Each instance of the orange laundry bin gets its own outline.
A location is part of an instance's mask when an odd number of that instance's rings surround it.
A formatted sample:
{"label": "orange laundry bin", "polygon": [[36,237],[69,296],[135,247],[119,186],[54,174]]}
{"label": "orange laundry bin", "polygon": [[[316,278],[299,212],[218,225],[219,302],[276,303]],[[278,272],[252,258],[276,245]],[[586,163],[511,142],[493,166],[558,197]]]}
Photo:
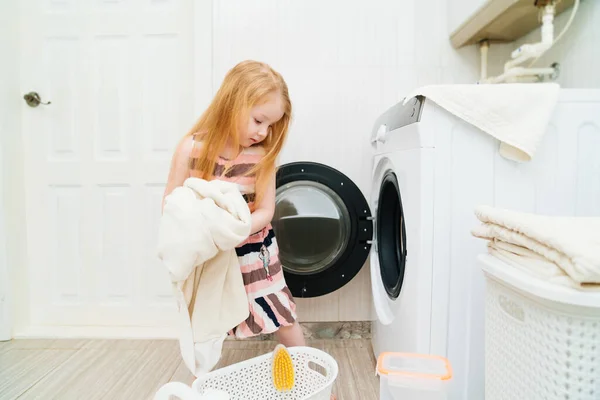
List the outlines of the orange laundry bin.
{"label": "orange laundry bin", "polygon": [[447,400],[450,385],[452,381],[452,369],[448,360],[442,357],[431,355],[400,353],[383,353],[378,356],[377,373],[380,377],[380,400]]}

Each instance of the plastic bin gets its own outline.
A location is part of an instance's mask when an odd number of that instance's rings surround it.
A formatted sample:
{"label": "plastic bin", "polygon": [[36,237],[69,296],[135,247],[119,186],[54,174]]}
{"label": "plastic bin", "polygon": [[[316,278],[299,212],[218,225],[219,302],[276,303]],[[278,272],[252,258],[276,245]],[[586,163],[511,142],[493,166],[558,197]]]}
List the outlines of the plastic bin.
{"label": "plastic bin", "polygon": [[449,386],[452,379],[452,370],[449,361],[442,357],[431,355],[399,353],[383,353],[378,357],[377,372],[380,377],[380,400],[446,400],[448,396]]}
{"label": "plastic bin", "polygon": [[585,292],[548,283],[525,273],[489,255],[480,255],[479,261],[486,278],[485,313],[485,400],[521,399],[534,400],[600,400],[600,292]]}

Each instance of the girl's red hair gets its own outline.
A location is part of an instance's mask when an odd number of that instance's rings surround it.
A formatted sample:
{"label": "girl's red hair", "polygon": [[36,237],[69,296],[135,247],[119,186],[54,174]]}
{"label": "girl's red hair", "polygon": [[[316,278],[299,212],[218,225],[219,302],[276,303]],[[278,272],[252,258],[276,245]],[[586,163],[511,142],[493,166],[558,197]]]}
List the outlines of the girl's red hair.
{"label": "girl's red hair", "polygon": [[269,135],[261,144],[265,151],[265,155],[262,159],[248,174],[256,174],[256,205],[259,203],[271,176],[275,171],[276,160],[284,144],[290,124],[292,108],[287,86],[282,76],[266,64],[250,60],[239,63],[227,73],[221,86],[209,106],[186,136],[200,134],[204,144],[194,164],[195,169],[203,179],[210,179],[214,171],[215,162],[229,143],[235,149],[239,149],[239,132],[240,120],[245,124],[248,119],[251,108],[266,101],[267,95],[274,92],[281,95],[284,110],[283,117],[271,126]]}

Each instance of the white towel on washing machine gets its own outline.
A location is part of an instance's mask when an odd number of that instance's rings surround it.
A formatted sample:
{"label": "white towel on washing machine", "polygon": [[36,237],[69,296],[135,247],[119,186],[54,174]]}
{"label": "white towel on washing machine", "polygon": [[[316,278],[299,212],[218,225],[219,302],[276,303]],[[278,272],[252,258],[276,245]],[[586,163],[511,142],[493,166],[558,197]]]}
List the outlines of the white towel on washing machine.
{"label": "white towel on washing machine", "polygon": [[526,162],[532,159],[547,129],[548,124],[558,100],[560,86],[555,83],[513,83],[509,84],[492,84],[434,85],[422,87],[410,93],[405,99],[404,103],[419,95],[424,96],[458,117],[480,129],[500,141],[500,154],[504,157],[513,161]]}

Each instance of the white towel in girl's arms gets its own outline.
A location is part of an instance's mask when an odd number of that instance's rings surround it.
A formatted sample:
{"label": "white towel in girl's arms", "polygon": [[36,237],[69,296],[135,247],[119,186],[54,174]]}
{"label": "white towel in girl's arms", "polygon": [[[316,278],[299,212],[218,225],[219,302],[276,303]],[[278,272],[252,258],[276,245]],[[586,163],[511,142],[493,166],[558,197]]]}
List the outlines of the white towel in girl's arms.
{"label": "white towel in girl's arms", "polygon": [[[600,284],[600,218],[586,217],[558,217],[533,214],[501,209],[488,206],[478,206],[474,213],[483,224],[472,231],[473,236],[489,240],[491,252],[513,265],[517,264],[538,276],[559,283],[567,277],[579,287],[583,289],[585,285]],[[594,285],[587,289],[600,289],[600,286]],[[558,266],[561,271],[554,270],[551,266]]]}
{"label": "white towel in girl's arms", "polygon": [[509,84],[493,84],[433,85],[420,88],[406,96],[405,103],[415,96],[422,95],[436,103],[444,109],[485,132],[500,141],[500,154],[510,160],[523,162],[530,161],[533,157],[546,131],[548,123],[558,100],[560,86],[555,83],[534,83],[528,84],[513,83]]}
{"label": "white towel in girl's arms", "polygon": [[186,365],[195,376],[209,372],[219,360],[223,342],[228,332],[246,319],[249,314],[248,301],[235,248],[249,236],[251,227],[251,213],[237,186],[232,183],[216,180],[210,182],[196,178],[188,178],[181,187],[176,188],[166,198],[159,229],[158,254],[170,275],[179,312],[180,336],[179,340],[182,356]]}

